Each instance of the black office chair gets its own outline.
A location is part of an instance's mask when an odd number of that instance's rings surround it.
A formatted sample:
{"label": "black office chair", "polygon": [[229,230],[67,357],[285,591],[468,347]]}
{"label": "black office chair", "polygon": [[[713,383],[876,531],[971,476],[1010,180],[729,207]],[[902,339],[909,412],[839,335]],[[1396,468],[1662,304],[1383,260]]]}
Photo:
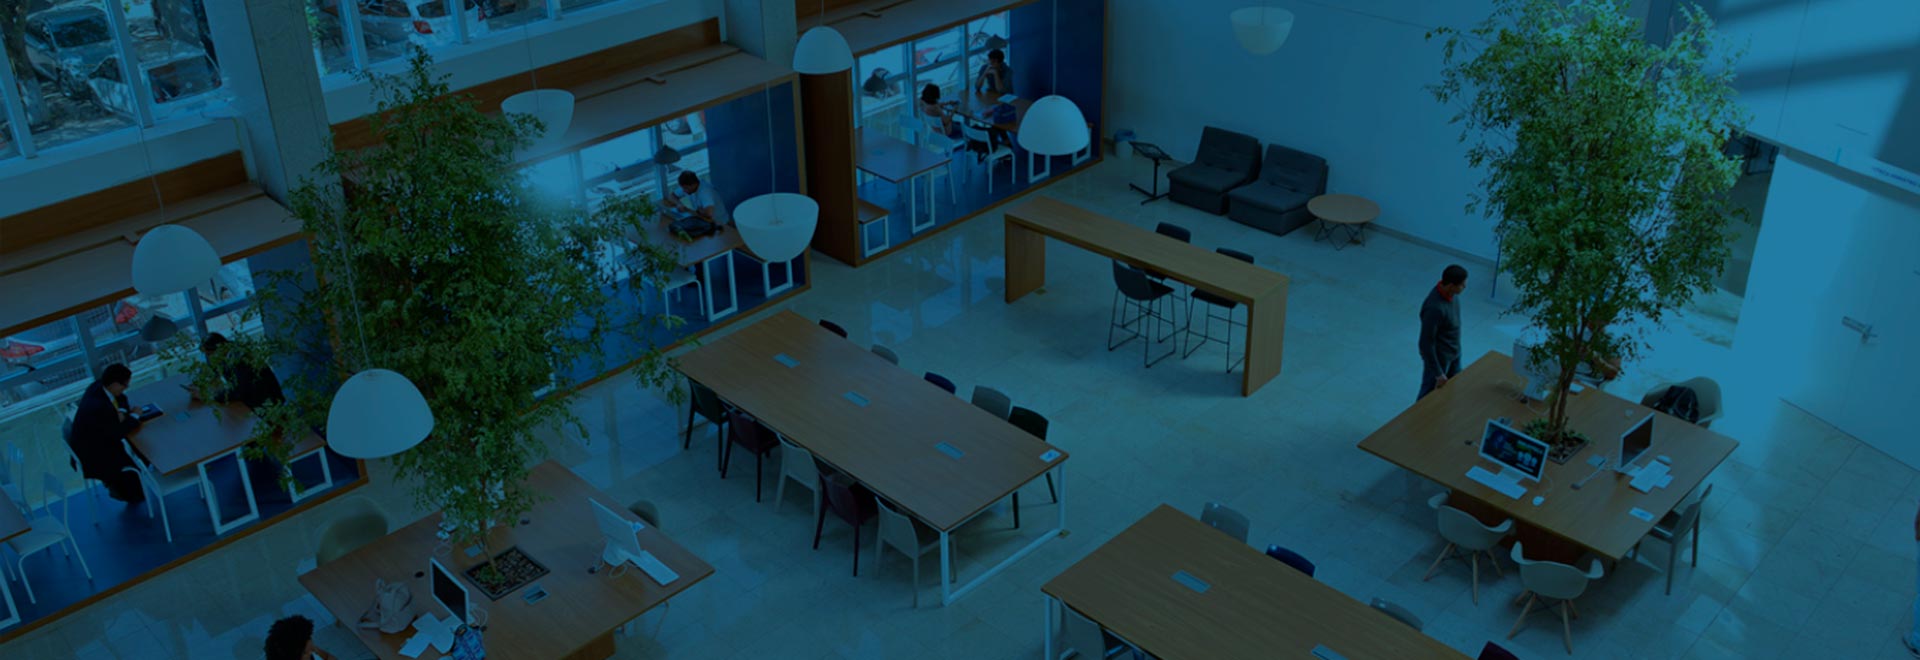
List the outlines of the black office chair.
{"label": "black office chair", "polygon": [[716,434],[716,450],[724,448],[725,434],[728,418],[728,407],[713,390],[689,378],[689,407],[683,444],[683,450],[690,449],[691,435],[697,414],[715,426]]}
{"label": "black office chair", "polygon": [[957,386],[948,378],[932,372],[926,372],[924,376],[925,380],[942,388],[951,394],[957,394]]}
{"label": "black office chair", "polygon": [[[1186,347],[1183,351],[1183,359],[1187,358],[1201,346],[1210,341],[1223,343],[1227,348],[1225,361],[1227,373],[1231,373],[1244,359],[1244,351],[1236,356],[1233,350],[1232,338],[1236,327],[1241,328],[1243,332],[1248,324],[1234,320],[1234,310],[1240,306],[1236,302],[1209,291],[1195,289],[1188,299],[1185,338]],[[1195,301],[1207,304],[1205,319],[1198,344],[1194,343],[1194,333],[1191,327]],[[1255,261],[1250,254],[1226,248],[1218,248],[1215,252],[1251,264]],[[1211,335],[1211,323],[1217,319],[1226,323],[1226,336],[1217,338]],[[1216,316],[1215,310],[1224,310],[1225,317]]]}
{"label": "black office chair", "polygon": [[[1155,319],[1164,323],[1169,333],[1156,341],[1164,342],[1178,325],[1172,319],[1171,311],[1175,308],[1168,299],[1173,290],[1168,285],[1151,280],[1143,271],[1115,260],[1112,265],[1116,288],[1109,328],[1108,350],[1112,351],[1137,337],[1144,340],[1151,336],[1153,329],[1140,327]],[[1150,355],[1152,341],[1143,341],[1143,361],[1147,369],[1176,352],[1178,347],[1170,347],[1166,353],[1156,358]],[[1113,342],[1114,329],[1127,329],[1130,334],[1118,343]],[[1125,312],[1138,309],[1140,313],[1130,319],[1126,319]],[[1168,302],[1166,314],[1160,311],[1162,301]]]}
{"label": "black office chair", "polygon": [[823,319],[818,321],[818,325],[844,338],[849,336],[848,331],[834,322]]}
{"label": "black office chair", "polygon": [[[1192,233],[1189,229],[1175,224],[1161,222],[1156,225],[1155,232],[1161,235],[1183,242],[1191,244]],[[1149,269],[1144,270],[1151,280],[1163,282],[1169,277],[1164,273]],[[1176,297],[1185,298],[1191,296],[1191,290],[1182,292]]]}

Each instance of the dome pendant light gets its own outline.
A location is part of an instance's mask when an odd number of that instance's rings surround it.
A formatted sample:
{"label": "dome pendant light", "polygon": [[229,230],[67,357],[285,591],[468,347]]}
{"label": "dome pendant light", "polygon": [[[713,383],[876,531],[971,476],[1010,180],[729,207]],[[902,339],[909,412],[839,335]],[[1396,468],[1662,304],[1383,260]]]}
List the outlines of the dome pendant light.
{"label": "dome pendant light", "polygon": [[1058,0],[1053,3],[1053,52],[1052,93],[1035,101],[1021,120],[1016,133],[1016,142],[1026,151],[1045,156],[1059,156],[1070,155],[1086,148],[1091,141],[1085,116],[1073,101],[1058,94]]}
{"label": "dome pendant light", "polygon": [[512,95],[502,101],[500,106],[503,114],[517,114],[530,116],[538,120],[542,127],[540,134],[531,137],[532,144],[528,148],[539,148],[559,139],[569,130],[574,112],[576,98],[572,92],[559,89],[544,89],[539,87],[537,67],[532,54],[530,31],[523,24],[523,40],[526,50],[532,89]]}
{"label": "dome pendant light", "polygon": [[826,5],[822,0],[820,24],[802,34],[795,46],[792,68],[798,73],[812,75],[832,74],[850,70],[854,64],[853,54],[845,38],[836,30],[826,25],[825,17]]}
{"label": "dome pendant light", "polygon": [[144,234],[135,246],[132,263],[132,280],[135,291],[144,295],[159,295],[179,292],[198,285],[215,276],[220,266],[219,258],[210,243],[194,230],[182,226],[169,224],[156,227]]}
{"label": "dome pendant light", "polygon": [[1253,54],[1262,55],[1273,53],[1285,43],[1295,22],[1295,15],[1289,10],[1268,6],[1238,8],[1230,13],[1229,19],[1236,37],[1245,50]]}
{"label": "dome pendant light", "polygon": [[433,414],[419,389],[404,376],[391,370],[375,368],[356,373],[336,392],[330,405],[327,421],[327,443],[332,450],[346,457],[358,459],[376,459],[391,456],[412,448],[428,437],[434,426]]}
{"label": "dome pendant light", "polygon": [[770,184],[768,193],[744,200],[734,209],[733,220],[748,248],[761,259],[769,263],[790,261],[798,257],[810,242],[818,221],[819,204],[803,194],[778,192],[777,159],[774,155],[773,107],[769,86],[762,91],[767,103]]}

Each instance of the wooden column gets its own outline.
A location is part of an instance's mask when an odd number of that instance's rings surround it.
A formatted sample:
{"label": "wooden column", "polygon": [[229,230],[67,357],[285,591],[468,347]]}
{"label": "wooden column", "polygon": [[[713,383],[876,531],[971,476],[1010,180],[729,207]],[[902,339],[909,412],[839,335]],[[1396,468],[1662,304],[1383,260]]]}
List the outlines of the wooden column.
{"label": "wooden column", "polygon": [[860,248],[854,155],[855,145],[852,100],[852,75],[850,71],[832,74],[799,76],[803,122],[805,178],[809,193],[820,205],[819,219],[812,243],[814,249],[847,264],[858,264]]}

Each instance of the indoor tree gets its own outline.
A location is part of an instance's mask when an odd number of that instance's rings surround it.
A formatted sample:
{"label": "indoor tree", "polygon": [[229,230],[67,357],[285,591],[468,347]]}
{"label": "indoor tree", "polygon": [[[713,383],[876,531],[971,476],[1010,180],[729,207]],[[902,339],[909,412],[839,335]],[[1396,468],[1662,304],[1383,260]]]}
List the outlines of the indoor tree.
{"label": "indoor tree", "polygon": [[1685,26],[1664,46],[1646,42],[1640,21],[1628,15],[1623,0],[1494,0],[1494,15],[1471,30],[1441,29],[1428,36],[1443,38],[1446,67],[1432,91],[1441,102],[1457,104],[1469,163],[1486,175],[1468,208],[1494,218],[1502,265],[1518,292],[1509,312],[1527,316],[1543,338],[1537,349],[1557,373],[1547,415],[1528,427],[1537,437],[1563,443],[1579,437],[1567,425],[1567,393],[1581,364],[1630,359],[1647,350],[1643,339],[1627,329],[1654,322],[1712,286],[1728,254],[1729,223],[1744,218],[1726,195],[1739,176],[1739,163],[1721,150],[1748,122],[1731,85],[1736,55],[1718,41],[1711,18],[1695,5],[1683,10]]}
{"label": "indoor tree", "polygon": [[[470,96],[452,91],[425,51],[415,47],[407,69],[396,76],[370,76],[377,109],[368,118],[378,146],[332,152],[290,196],[290,206],[311,240],[312,271],[272,273],[253,299],[267,329],[261,336],[238,340],[241,359],[299,364],[284,380],[288,400],[257,413],[255,454],[284,461],[295,429],[324,428],[333,392],[351,375],[366,368],[388,368],[412,380],[425,398],[436,420],[431,437],[390,459],[423,508],[442,511],[459,544],[484,543],[495,524],[511,525],[538,502],[524,478],[544,453],[546,432],[566,428],[586,432],[569,407],[574,392],[558,375],[581,363],[600,360],[601,341],[616,332],[649,336],[657,326],[677,327],[681,320],[661,312],[622,322],[620,290],[658,289],[678,266],[678,248],[648,242],[644,224],[656,220],[651,200],[639,196],[606,198],[587,210],[542,194],[517,168],[516,156],[541,129],[536,119],[484,113]],[[649,345],[632,367],[642,386],[672,389],[678,381],[660,350]]]}

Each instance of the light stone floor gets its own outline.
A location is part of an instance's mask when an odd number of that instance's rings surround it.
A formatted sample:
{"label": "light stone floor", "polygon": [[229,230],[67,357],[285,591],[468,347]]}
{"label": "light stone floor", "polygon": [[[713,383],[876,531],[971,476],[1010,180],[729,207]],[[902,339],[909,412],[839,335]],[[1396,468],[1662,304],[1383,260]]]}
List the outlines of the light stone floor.
{"label": "light stone floor", "polygon": [[[1287,544],[1319,564],[1319,578],[1356,598],[1383,597],[1411,608],[1437,639],[1469,652],[1505,635],[1516,614],[1517,574],[1487,578],[1479,605],[1469,601],[1466,567],[1454,564],[1426,583],[1419,579],[1441,544],[1424,501],[1433,488],[1354,448],[1356,442],[1410,403],[1416,386],[1415,309],[1448,256],[1379,234],[1369,245],[1337,252],[1305,231],[1279,238],[1163,201],[1141,208],[1121,176],[1146,167],[1139,161],[1104,165],[1046,191],[1144,226],[1166,219],[1191,227],[1198,245],[1238,247],[1292,277],[1283,375],[1249,399],[1236,396],[1238,376],[1222,375],[1220,346],[1143,370],[1137,342],[1112,353],[1101,350],[1112,284],[1105,260],[1058,244],[1049,245],[1050,287],[1012,306],[1003,303],[1002,230],[996,216],[985,216],[857,271],[817,258],[815,287],[788,305],[805,316],[831,318],[851,330],[853,341],[893,346],[909,370],[943,372],[962,386],[995,386],[1052,419],[1052,441],[1073,454],[1065,468],[1070,534],[1050,542],[951,607],[939,608],[932,578],[911,610],[905,559],[891,552],[880,562],[864,547],[860,578],[848,576],[848,530],[832,521],[820,551],[810,551],[806,497],[789,492],[784,507],[754,503],[746,456],[726,482],[714,476],[712,429],[701,426],[692,452],[679,450],[683,414],[621,378],[593,387],[578,402],[593,438],[553,440],[553,456],[620,498],[648,497],[660,505],[665,530],[716,566],[717,574],[675,600],[670,612],[649,614],[620,645],[621,658],[1033,658],[1043,636],[1040,584],[1163,501],[1194,513],[1207,501],[1225,502],[1252,517],[1254,544]],[[1766,379],[1742,368],[1760,361],[1704,340],[1684,322],[1648,331],[1656,350],[1611,389],[1632,396],[1656,382],[1708,373],[1726,384],[1728,416],[1714,426],[1743,444],[1712,477],[1698,569],[1680,567],[1672,596],[1662,595],[1659,550],[1606,576],[1580,602],[1574,656],[1588,658],[1900,658],[1916,570],[1907,521],[1920,492],[1915,472],[1768,395]],[[257,658],[267,624],[285,613],[306,613],[328,621],[294,579],[318,527],[339,505],[332,502],[0,647],[3,658]],[[960,534],[963,572],[1004,555],[1054,520],[1043,484],[1025,488],[1025,529],[1015,534],[1001,509]],[[1469,356],[1510,346],[1518,321],[1502,317],[1481,278],[1464,301]],[[1564,658],[1558,623],[1539,615],[1508,645],[1525,658]],[[374,484],[353,496],[373,498],[401,522],[418,515],[384,465],[375,465]],[[321,641],[346,658],[372,657],[338,630],[322,630]]]}

